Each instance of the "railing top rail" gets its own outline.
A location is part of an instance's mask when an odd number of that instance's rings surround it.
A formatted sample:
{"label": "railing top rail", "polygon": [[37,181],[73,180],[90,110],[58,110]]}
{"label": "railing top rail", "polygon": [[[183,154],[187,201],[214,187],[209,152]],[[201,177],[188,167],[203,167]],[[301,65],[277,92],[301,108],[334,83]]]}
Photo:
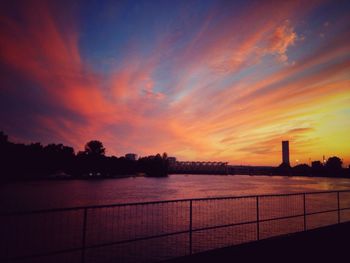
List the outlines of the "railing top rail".
{"label": "railing top rail", "polygon": [[129,206],[146,205],[166,203],[198,201],[222,200],[227,199],[238,199],[264,197],[278,197],[300,195],[320,194],[333,193],[350,192],[350,188],[349,190],[341,190],[321,191],[301,192],[278,194],[266,194],[254,195],[232,196],[221,196],[213,197],[195,198],[179,199],[167,200],[151,201],[139,202],[121,203],[101,205],[83,206],[79,206],[63,208],[41,209],[36,210],[0,212],[0,216],[9,216],[24,215],[45,213],[54,212],[74,211],[79,210],[89,209],[106,208],[122,206]]}

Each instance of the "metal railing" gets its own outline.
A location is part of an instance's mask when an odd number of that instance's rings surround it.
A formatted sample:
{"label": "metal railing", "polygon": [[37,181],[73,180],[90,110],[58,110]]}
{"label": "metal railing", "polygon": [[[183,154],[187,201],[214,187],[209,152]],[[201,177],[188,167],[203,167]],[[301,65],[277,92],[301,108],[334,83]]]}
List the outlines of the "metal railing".
{"label": "metal railing", "polygon": [[7,262],[106,262],[115,258],[119,262],[154,262],[217,248],[229,246],[285,234],[304,231],[318,227],[350,221],[350,190],[340,191],[241,196],[172,200],[162,201],[105,205],[4,213],[0,213],[0,262]]}

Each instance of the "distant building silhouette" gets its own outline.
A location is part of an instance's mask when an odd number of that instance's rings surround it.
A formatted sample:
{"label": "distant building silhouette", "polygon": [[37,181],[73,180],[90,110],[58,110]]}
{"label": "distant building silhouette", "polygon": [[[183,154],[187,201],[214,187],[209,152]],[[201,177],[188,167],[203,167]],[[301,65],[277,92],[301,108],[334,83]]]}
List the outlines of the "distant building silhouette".
{"label": "distant building silhouette", "polygon": [[282,164],[290,166],[289,149],[289,141],[282,141]]}
{"label": "distant building silhouette", "polygon": [[177,160],[176,157],[168,157],[168,160],[169,164],[175,164]]}
{"label": "distant building silhouette", "polygon": [[133,153],[127,153],[126,155],[125,153],[125,158],[129,160],[136,161],[137,159],[137,154]]}

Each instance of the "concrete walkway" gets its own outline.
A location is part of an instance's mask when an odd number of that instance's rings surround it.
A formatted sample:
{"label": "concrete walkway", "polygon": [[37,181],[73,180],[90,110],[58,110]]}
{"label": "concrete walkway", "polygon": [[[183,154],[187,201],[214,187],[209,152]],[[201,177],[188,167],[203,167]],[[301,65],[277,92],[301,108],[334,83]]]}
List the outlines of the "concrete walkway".
{"label": "concrete walkway", "polygon": [[168,263],[206,262],[218,262],[216,263],[226,262],[290,262],[350,262],[350,223],[342,223],[342,224],[325,227],[294,234],[278,237],[258,241],[227,248],[218,249],[168,261]]}

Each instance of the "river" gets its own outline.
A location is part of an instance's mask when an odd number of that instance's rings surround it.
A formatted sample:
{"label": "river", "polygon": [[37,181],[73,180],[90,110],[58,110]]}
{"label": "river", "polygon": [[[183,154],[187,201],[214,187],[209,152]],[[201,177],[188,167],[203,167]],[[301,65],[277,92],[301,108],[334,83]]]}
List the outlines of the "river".
{"label": "river", "polygon": [[27,210],[53,208],[61,208],[81,206],[99,205],[145,201],[151,201],[224,196],[235,196],[248,195],[321,191],[336,190],[350,190],[350,179],[338,178],[296,177],[276,176],[216,175],[170,175],[165,178],[141,177],[133,177],[117,179],[83,180],[72,180],[38,181],[10,183],[0,185],[0,207],[4,210]]}

